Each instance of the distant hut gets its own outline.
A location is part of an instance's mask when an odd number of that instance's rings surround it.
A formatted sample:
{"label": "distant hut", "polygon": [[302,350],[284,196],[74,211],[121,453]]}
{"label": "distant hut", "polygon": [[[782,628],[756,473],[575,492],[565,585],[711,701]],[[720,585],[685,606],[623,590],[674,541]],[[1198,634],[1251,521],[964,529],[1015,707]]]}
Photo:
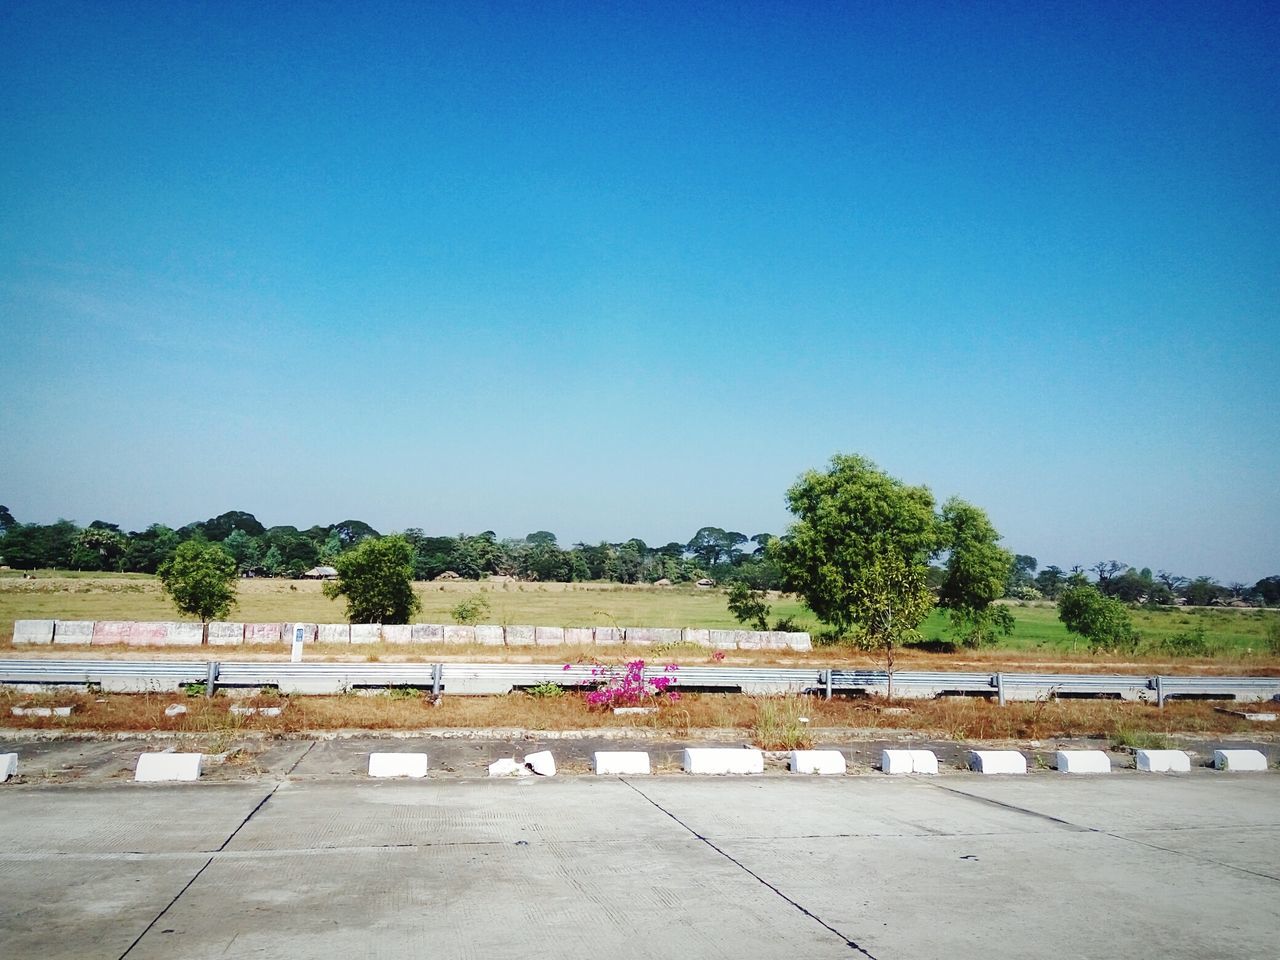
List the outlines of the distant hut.
{"label": "distant hut", "polygon": [[664,577],[654,582],[654,586],[661,587],[668,587],[673,585],[671,580]]}
{"label": "distant hut", "polygon": [[458,573],[450,570],[446,570],[434,578],[435,581],[452,581],[461,580],[462,578]]}
{"label": "distant hut", "polygon": [[709,589],[715,586],[715,581],[708,578],[704,578],[697,580],[695,586],[702,589]]}
{"label": "distant hut", "polygon": [[321,565],[312,568],[304,572],[301,576],[305,579],[320,580],[328,580],[338,578],[338,571],[332,566]]}

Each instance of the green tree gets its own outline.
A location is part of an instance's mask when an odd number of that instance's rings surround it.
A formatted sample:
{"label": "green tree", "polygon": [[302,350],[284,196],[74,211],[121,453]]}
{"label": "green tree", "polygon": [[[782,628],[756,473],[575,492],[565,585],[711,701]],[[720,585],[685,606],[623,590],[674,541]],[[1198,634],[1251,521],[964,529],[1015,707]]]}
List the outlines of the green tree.
{"label": "green tree", "polygon": [[193,539],[178,546],[173,556],[159,566],[158,575],[164,591],[181,612],[198,617],[203,623],[225,617],[236,601],[237,570],[235,561],[221,545]]}
{"label": "green tree", "polygon": [[363,539],[353,548],[336,558],[334,564],[338,572],[338,580],[326,582],[323,588],[324,595],[331,599],[346,596],[348,622],[406,624],[421,604],[412,587],[414,554],[412,546],[402,535],[382,537]]}
{"label": "green tree", "polygon": [[994,601],[1004,595],[1014,563],[1014,555],[998,546],[999,535],[983,510],[956,497],[944,503],[940,518],[942,541],[948,552],[946,575],[939,592],[939,605],[948,610],[953,633],[964,646],[977,647],[990,643],[997,634],[1009,635],[1013,627],[1013,617],[1006,606],[993,606]]}
{"label": "green tree", "polygon": [[1137,645],[1138,637],[1133,628],[1130,615],[1123,603],[1113,598],[1104,596],[1096,587],[1087,583],[1075,582],[1063,592],[1059,601],[1059,618],[1068,630],[1085,638],[1094,651],[1109,651],[1121,649],[1133,649]]}
{"label": "green tree", "polygon": [[728,610],[740,623],[753,625],[757,630],[765,631],[769,629],[768,618],[771,608],[765,600],[766,592],[753,590],[746,581],[736,580],[729,585],[727,605]]}
{"label": "green tree", "polygon": [[853,636],[873,646],[897,642],[917,628],[934,602],[926,583],[928,559],[939,547],[939,527],[934,514],[934,500],[927,488],[909,486],[879,470],[872,462],[859,456],[837,455],[826,472],[808,471],[787,491],[788,507],[797,518],[785,536],[769,543],[769,555],[778,565],[784,590],[799,594],[814,613],[844,636]]}

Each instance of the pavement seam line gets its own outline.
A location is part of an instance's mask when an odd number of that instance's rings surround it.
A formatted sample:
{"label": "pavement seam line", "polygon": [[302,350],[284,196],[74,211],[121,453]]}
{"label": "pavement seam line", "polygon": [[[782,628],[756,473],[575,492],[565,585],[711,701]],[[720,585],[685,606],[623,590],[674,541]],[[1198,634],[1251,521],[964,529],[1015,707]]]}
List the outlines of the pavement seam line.
{"label": "pavement seam line", "polygon": [[[285,781],[282,779],[272,788],[210,856],[206,862],[147,926],[120,956],[119,960],[124,960],[127,956],[196,881],[235,837],[267,802]],[[315,745],[314,740],[299,757],[285,774],[286,779]]]}
{"label": "pavement seam line", "polygon": [[120,956],[117,960],[124,960],[140,942],[196,881],[213,862],[216,855],[210,855],[206,862],[143,930]]}
{"label": "pavement seam line", "polygon": [[1108,831],[1100,831],[1109,837],[1122,841],[1128,842],[1195,861],[1210,864],[1250,876],[1269,880],[1275,882],[1280,882],[1280,877],[1237,866],[1211,858],[1178,850],[1128,836],[1112,833]]}
{"label": "pavement seam line", "polygon": [[1104,832],[1095,828],[1083,826],[1061,818],[1056,817],[1010,803],[971,793],[934,782],[928,782],[929,786],[982,803],[1047,821],[1075,832],[1088,832],[1095,833]]}
{"label": "pavement seam line", "polygon": [[625,778],[619,780],[697,839],[744,872],[784,901],[840,939],[847,946],[870,960],[877,960],[874,956],[864,948],[798,902],[785,894],[778,888],[753,871],[706,837],[700,834],[678,817]]}

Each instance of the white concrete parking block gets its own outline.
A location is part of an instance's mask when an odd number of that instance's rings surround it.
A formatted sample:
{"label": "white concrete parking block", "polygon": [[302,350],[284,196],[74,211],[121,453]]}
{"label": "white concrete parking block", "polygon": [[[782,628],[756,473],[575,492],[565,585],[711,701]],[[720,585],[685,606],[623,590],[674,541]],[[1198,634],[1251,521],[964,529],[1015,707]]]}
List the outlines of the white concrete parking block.
{"label": "white concrete parking block", "polygon": [[914,749],[909,751],[912,761],[913,773],[927,775],[937,775],[939,771],[938,759],[931,750]]}
{"label": "white concrete parking block", "polygon": [[682,766],[685,773],[706,775],[745,774],[758,774],[764,772],[764,759],[762,751],[757,749],[717,748],[688,748],[683,751]]}
{"label": "white concrete parking block", "polygon": [[195,781],[200,777],[202,761],[202,753],[178,753],[158,752],[141,754],[138,759],[134,778],[136,782]]}
{"label": "white concrete parking block", "polygon": [[902,775],[914,773],[913,761],[910,750],[887,749],[882,751],[881,768],[884,773],[894,775]]}
{"label": "white concrete parking block", "polygon": [[1226,749],[1214,751],[1214,767],[1219,770],[1235,772],[1265,772],[1268,768],[1267,756],[1260,751],[1251,749]]}
{"label": "white concrete parking block", "polygon": [[1065,750],[1056,752],[1056,765],[1059,772],[1075,774],[1099,774],[1112,772],[1110,759],[1105,752],[1098,750]]}
{"label": "white concrete parking block", "polygon": [[18,755],[15,753],[7,753],[5,754],[0,754],[0,783],[6,782],[12,777],[16,775],[18,766]]}
{"label": "white concrete parking block", "polygon": [[1136,753],[1136,766],[1139,771],[1148,772],[1190,772],[1190,756],[1183,751],[1168,750],[1138,749]]}
{"label": "white concrete parking block", "polygon": [[52,644],[54,635],[55,621],[51,620],[16,620],[13,629],[13,641],[14,645],[23,644]]}
{"label": "white concrete parking block", "polygon": [[607,776],[648,775],[652,772],[649,754],[643,751],[599,751],[592,754],[593,771],[596,775]]}
{"label": "white concrete parking block", "polygon": [[987,751],[970,751],[970,768],[977,772],[988,775],[1025,774],[1027,770],[1026,758],[1019,751],[1003,750],[991,750]]}
{"label": "white concrete parking block", "polygon": [[845,775],[847,767],[844,755],[839,750],[795,750],[790,753],[789,765],[792,773],[824,775]]}
{"label": "white concrete parking block", "polygon": [[381,778],[398,777],[422,778],[427,776],[428,766],[428,755],[424,753],[399,753],[375,752],[369,754],[368,776]]}

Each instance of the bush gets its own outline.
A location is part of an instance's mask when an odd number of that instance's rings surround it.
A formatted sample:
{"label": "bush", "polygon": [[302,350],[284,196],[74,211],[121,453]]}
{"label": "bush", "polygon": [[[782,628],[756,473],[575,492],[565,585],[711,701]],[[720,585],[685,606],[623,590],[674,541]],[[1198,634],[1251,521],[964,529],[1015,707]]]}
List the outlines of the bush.
{"label": "bush", "polygon": [[1205,629],[1201,624],[1190,631],[1179,633],[1166,638],[1161,644],[1162,649],[1175,656],[1208,656],[1212,654],[1212,646],[1207,637]]}
{"label": "bush", "polygon": [[192,540],[179,545],[172,558],[161,564],[157,572],[164,591],[182,613],[197,616],[203,623],[224,617],[235,603],[238,577],[235,561],[220,545]]}
{"label": "bush", "polygon": [[488,599],[482,595],[462,600],[451,609],[451,615],[457,623],[465,625],[473,625],[481,622],[490,614],[490,605]]}
{"label": "bush", "polygon": [[1064,591],[1059,602],[1059,618],[1070,631],[1084,637],[1094,651],[1132,650],[1136,647],[1139,637],[1133,629],[1129,612],[1121,601],[1103,595],[1090,584],[1079,584]]}

